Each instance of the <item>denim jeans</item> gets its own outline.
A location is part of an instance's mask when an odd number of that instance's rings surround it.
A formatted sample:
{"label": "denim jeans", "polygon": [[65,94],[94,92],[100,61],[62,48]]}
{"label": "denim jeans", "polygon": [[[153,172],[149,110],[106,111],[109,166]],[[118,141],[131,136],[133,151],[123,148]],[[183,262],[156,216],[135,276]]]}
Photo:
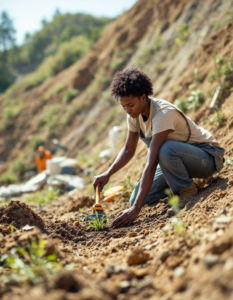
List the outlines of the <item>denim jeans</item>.
{"label": "denim jeans", "polygon": [[[193,181],[192,178],[206,178],[213,175],[216,171],[214,156],[205,151],[205,147],[199,148],[197,144],[193,145],[175,141],[167,141],[161,146],[158,158],[160,167],[158,165],[151,188],[143,204],[151,204],[165,197],[166,197],[165,190],[166,188],[170,188],[173,192],[177,192],[191,185]],[[132,207],[139,189],[140,179],[137,185],[131,195],[129,202]],[[206,150],[210,147],[208,144]]]}

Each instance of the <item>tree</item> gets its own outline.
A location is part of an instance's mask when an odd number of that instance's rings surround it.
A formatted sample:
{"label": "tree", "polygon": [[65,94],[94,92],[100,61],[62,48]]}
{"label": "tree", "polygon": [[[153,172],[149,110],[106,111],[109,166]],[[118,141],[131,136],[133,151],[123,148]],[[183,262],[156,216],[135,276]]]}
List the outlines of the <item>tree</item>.
{"label": "tree", "polygon": [[15,32],[16,32],[13,26],[13,22],[9,17],[6,11],[3,11],[0,17],[0,46],[2,51],[5,52],[15,44]]}

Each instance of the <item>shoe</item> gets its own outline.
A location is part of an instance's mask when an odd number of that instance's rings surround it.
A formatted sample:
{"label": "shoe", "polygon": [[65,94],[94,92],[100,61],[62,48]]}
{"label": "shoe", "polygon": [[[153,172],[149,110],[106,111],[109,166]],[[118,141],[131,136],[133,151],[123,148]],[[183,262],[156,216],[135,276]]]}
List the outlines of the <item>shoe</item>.
{"label": "shoe", "polygon": [[[178,207],[179,209],[183,209],[187,203],[191,200],[198,194],[198,190],[194,182],[190,185],[190,186],[179,191],[180,195],[179,203]],[[174,216],[175,214],[174,208],[172,207],[167,211],[169,217],[170,216]]]}

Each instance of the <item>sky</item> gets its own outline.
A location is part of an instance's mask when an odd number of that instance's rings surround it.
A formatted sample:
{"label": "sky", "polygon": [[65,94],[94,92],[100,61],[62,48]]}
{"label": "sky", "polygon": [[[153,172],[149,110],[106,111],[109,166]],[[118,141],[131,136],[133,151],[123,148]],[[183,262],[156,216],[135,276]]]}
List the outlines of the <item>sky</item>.
{"label": "sky", "polygon": [[0,0],[0,13],[3,11],[7,11],[8,15],[13,21],[14,26],[16,30],[16,44],[22,44],[26,32],[32,33],[37,30],[41,29],[41,22],[44,18],[49,22],[52,18],[56,9],[59,9],[61,13],[78,13],[78,12],[91,14],[95,16],[99,16],[114,17],[120,14],[125,10],[127,10],[133,6],[138,0],[68,0]]}

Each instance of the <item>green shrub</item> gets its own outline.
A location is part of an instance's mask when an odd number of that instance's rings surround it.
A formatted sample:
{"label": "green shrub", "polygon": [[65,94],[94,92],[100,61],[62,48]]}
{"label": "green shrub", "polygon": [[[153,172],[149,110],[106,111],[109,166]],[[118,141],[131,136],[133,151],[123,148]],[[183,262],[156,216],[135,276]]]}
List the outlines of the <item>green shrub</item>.
{"label": "green shrub", "polygon": [[188,100],[188,107],[186,107],[190,110],[192,109],[197,110],[201,105],[202,104],[204,103],[204,95],[202,91],[198,90],[196,91],[192,91],[190,97],[189,95],[187,102]]}
{"label": "green shrub", "polygon": [[63,84],[59,83],[57,83],[57,84],[53,86],[49,89],[45,95],[44,100],[47,100],[51,97],[58,94],[60,92],[64,89],[64,88]]}
{"label": "green shrub", "polygon": [[177,33],[177,37],[175,38],[175,42],[178,46],[182,46],[189,37],[190,34],[188,29],[188,25],[185,23],[183,23],[179,25],[176,29]]}
{"label": "green shrub", "polygon": [[21,112],[24,106],[23,104],[13,106],[7,107],[6,106],[3,110],[3,126],[2,124],[3,129],[5,128],[9,128],[13,126],[14,126],[14,121],[18,116]]}
{"label": "green shrub", "polygon": [[64,103],[68,103],[72,101],[74,97],[75,98],[79,93],[79,90],[73,88],[63,92],[62,96],[62,100]]}
{"label": "green shrub", "polygon": [[201,82],[202,80],[202,79],[199,69],[195,68],[194,71],[194,78],[197,82]]}

